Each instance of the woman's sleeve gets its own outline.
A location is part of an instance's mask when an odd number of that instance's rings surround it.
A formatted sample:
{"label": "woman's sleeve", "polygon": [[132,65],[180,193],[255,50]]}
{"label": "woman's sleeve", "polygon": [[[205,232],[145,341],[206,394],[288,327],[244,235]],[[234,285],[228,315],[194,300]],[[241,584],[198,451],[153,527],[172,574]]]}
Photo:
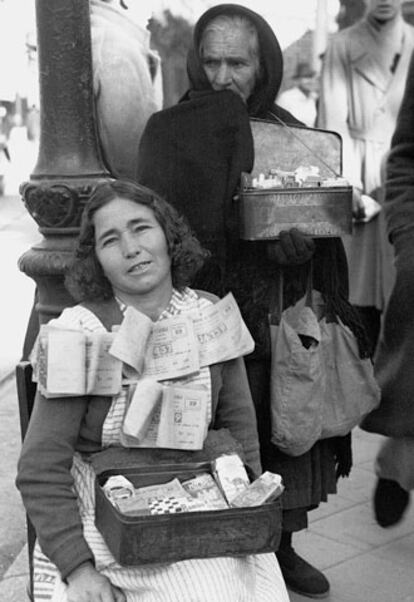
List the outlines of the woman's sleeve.
{"label": "woman's sleeve", "polygon": [[246,463],[251,469],[256,477],[262,473],[260,460],[259,445],[256,416],[247,378],[246,371],[242,357],[222,363],[221,380],[219,385],[217,409],[213,428],[228,428],[235,439],[242,445],[245,455]]}
{"label": "woman's sleeve", "polygon": [[87,560],[93,561],[93,555],[83,536],[82,525],[79,513],[71,470],[74,452],[80,429],[81,423],[87,407],[88,397],[77,397],[53,399],[46,399],[38,393],[18,464],[18,473],[16,484],[21,493],[26,510],[35,528],[41,549],[58,568],[64,578],[75,568]]}

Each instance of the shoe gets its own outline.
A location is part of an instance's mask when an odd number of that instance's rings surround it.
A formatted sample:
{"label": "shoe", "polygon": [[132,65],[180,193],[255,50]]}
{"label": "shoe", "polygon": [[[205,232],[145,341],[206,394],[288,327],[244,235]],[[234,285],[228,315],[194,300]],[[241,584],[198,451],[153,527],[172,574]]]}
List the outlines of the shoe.
{"label": "shoe", "polygon": [[279,550],[276,554],[286,585],[291,590],[303,596],[316,599],[321,599],[328,596],[330,587],[329,583],[325,576],[317,569],[311,565],[297,554],[292,547],[287,549]]}
{"label": "shoe", "polygon": [[379,478],[374,492],[374,496],[373,500],[375,517],[378,524],[382,527],[386,528],[397,524],[402,518],[409,504],[410,498],[410,494],[405,490],[395,481],[387,479]]}

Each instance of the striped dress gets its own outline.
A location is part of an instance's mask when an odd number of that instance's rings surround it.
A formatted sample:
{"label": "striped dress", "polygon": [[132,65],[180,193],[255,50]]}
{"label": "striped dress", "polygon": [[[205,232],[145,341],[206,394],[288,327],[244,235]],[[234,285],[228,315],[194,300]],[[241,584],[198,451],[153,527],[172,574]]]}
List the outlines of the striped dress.
{"label": "striped dress", "polygon": [[[95,525],[94,473],[90,465],[84,462],[77,452],[73,460],[72,470],[84,532],[84,536],[94,555],[97,570],[123,591],[127,602],[290,602],[275,554],[266,554],[229,558],[193,559],[173,563],[152,565],[140,567],[123,567],[116,562]],[[34,602],[67,602],[66,587],[57,569],[36,545],[34,556]],[[120,434],[126,406],[126,394],[124,391],[114,398],[103,426],[102,439],[103,447],[120,444]],[[65,310],[58,320],[61,326],[73,328],[81,328],[88,332],[96,332],[105,328],[95,315],[85,308],[77,306]],[[204,307],[211,302],[200,298],[187,288],[184,293],[174,292],[171,302],[159,319],[163,319],[179,313]],[[210,386],[209,369],[206,368],[193,378],[197,383]]]}

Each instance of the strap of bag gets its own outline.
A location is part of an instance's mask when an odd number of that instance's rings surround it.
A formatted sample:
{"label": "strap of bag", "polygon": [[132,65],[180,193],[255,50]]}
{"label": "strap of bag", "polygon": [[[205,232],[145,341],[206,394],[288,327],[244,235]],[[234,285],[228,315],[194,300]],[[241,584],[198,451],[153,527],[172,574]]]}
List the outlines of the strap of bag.
{"label": "strap of bag", "polygon": [[[269,313],[269,325],[279,325],[283,309],[284,279],[284,270],[280,267],[275,273],[275,277],[271,285]],[[312,257],[309,261],[309,268],[307,274],[305,298],[305,305],[313,309],[313,261]]]}
{"label": "strap of bag", "polygon": [[313,309],[313,293],[312,295],[313,287],[313,258],[309,259],[309,264],[306,283],[306,292],[305,305]]}
{"label": "strap of bag", "polygon": [[269,318],[269,325],[279,325],[283,309],[283,293],[284,279],[283,270],[284,269],[280,268],[276,271],[274,280],[272,281],[270,295]]}

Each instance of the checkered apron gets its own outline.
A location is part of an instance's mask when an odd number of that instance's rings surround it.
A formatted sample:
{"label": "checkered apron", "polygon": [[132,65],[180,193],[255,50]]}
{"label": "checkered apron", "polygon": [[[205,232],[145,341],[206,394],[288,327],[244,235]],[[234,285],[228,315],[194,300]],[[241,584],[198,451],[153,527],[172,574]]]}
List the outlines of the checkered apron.
{"label": "checkered apron", "polygon": [[[72,473],[78,498],[79,510],[83,526],[84,536],[94,555],[97,570],[123,591],[127,602],[290,602],[275,554],[266,554],[229,558],[194,559],[165,564],[149,565],[142,567],[125,567],[117,564],[94,523],[95,518],[94,473],[92,467],[76,453],[73,460]],[[37,543],[34,553],[34,602],[67,602],[66,586],[62,581],[58,570],[41,551]],[[113,401],[103,426],[102,439],[103,447],[120,444],[120,434],[127,403],[127,391],[123,390]],[[82,327],[89,331],[103,330],[103,324],[87,309],[78,306],[64,311],[61,323],[69,327]],[[170,305],[160,319],[205,306],[211,302],[199,298],[187,288],[183,293],[174,292]],[[208,386],[211,393],[210,370],[204,367],[194,378],[184,380],[189,384]]]}

